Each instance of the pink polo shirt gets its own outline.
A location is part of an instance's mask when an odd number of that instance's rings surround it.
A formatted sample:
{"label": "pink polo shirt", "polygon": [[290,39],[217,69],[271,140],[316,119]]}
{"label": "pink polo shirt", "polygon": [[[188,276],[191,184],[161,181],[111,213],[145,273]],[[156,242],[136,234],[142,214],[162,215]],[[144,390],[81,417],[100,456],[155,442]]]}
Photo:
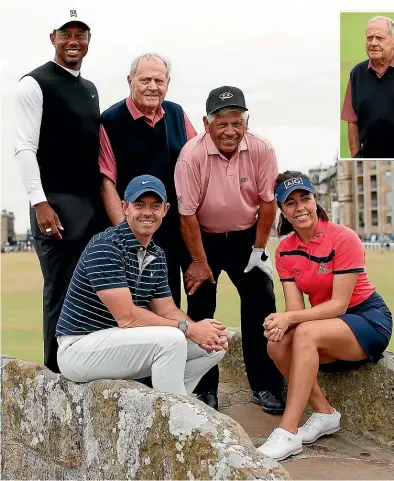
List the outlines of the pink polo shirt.
{"label": "pink polo shirt", "polygon": [[[109,138],[102,123],[100,126],[100,142],[99,155],[98,159],[100,168],[100,172],[110,178],[116,184],[117,170],[116,161]],[[166,113],[161,105],[157,108],[153,121],[144,115],[135,105],[130,96],[126,100],[126,104],[130,113],[135,120],[144,117],[144,121],[153,128],[163,117]],[[187,141],[197,135],[197,133],[185,113],[184,114],[185,126]]]}
{"label": "pink polo shirt", "polygon": [[273,186],[278,173],[276,156],[273,148],[269,141],[251,133],[247,132],[229,161],[217,148],[208,134],[201,134],[188,142],[183,148],[179,156],[175,169],[175,184],[178,200],[178,208],[181,215],[191,215],[196,214],[201,229],[208,232],[217,233],[244,230],[252,226],[256,220],[260,202],[270,202],[274,199]]}
{"label": "pink polo shirt", "polygon": [[[350,123],[357,123],[358,119],[352,105],[352,93],[350,79],[348,82],[341,115],[341,119]],[[390,64],[382,74],[378,73],[375,69],[371,61],[369,61],[368,65],[368,69],[371,69],[375,71],[376,75],[380,78],[385,74],[390,66],[394,68],[394,57]]]}
{"label": "pink polo shirt", "polygon": [[338,275],[350,273],[358,273],[357,281],[349,303],[350,308],[366,300],[375,290],[375,286],[369,281],[365,268],[365,250],[357,234],[348,227],[319,219],[312,239],[305,245],[294,231],[280,242],[276,251],[276,266],[281,282],[295,282],[300,291],[308,295],[311,305],[315,306],[325,302],[332,298],[334,275]]}

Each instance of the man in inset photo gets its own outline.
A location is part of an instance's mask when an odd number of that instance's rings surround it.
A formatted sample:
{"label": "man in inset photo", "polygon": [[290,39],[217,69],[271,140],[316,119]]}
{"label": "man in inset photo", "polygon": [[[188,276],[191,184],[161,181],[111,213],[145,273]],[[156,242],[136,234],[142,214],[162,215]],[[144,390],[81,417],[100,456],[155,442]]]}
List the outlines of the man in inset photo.
{"label": "man in inset photo", "polygon": [[[345,146],[341,144],[341,157],[364,158],[394,158],[394,19],[384,16],[376,16],[368,19],[366,23],[365,34],[366,41],[365,45],[368,59],[356,64],[350,73],[350,77],[347,81],[347,86],[342,109],[341,119],[347,122],[347,135],[350,154],[343,155]],[[344,32],[342,28],[341,45],[341,52],[351,48],[348,38],[346,45],[343,38]],[[345,59],[341,58],[342,66]],[[342,137],[342,144],[346,142]],[[359,13],[364,16],[369,14]]]}

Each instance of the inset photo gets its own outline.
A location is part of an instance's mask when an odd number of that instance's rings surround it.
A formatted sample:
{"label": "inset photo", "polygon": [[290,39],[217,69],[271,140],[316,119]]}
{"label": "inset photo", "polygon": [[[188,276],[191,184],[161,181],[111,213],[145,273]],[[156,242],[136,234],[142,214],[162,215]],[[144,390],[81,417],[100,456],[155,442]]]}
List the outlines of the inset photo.
{"label": "inset photo", "polygon": [[339,156],[340,160],[359,159],[394,159],[394,11],[386,12],[358,12],[341,11],[340,16],[340,136]]}

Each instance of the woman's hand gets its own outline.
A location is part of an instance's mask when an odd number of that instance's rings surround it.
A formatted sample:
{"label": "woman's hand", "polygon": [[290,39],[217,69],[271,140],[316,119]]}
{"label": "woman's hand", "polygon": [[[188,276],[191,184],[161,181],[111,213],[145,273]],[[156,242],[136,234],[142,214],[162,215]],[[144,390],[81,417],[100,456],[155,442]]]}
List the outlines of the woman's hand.
{"label": "woman's hand", "polygon": [[288,330],[291,321],[289,312],[285,312],[283,313],[272,313],[267,316],[264,322],[264,328],[267,333],[275,328],[283,330],[283,334]]}
{"label": "woman's hand", "polygon": [[282,329],[280,328],[274,328],[272,329],[264,332],[264,336],[270,341],[274,342],[278,342],[281,341],[284,335],[284,333]]}

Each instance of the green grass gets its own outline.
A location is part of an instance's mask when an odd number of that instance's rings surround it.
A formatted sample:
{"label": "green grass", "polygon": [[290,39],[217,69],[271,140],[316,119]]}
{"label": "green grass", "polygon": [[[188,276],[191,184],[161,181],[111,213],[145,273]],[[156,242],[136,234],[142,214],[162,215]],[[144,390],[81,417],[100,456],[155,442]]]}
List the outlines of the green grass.
{"label": "green grass", "polygon": [[[365,48],[365,32],[367,21],[371,18],[378,15],[383,16],[394,17],[393,12],[341,12],[340,15],[340,108],[342,111],[342,107],[350,72],[357,63],[368,59]],[[348,145],[347,134],[347,122],[341,120],[340,125],[340,158],[350,158],[351,156]]]}
{"label": "green grass", "polygon": [[[38,261],[35,253],[10,253],[1,256],[2,272],[2,326],[1,353],[22,359],[42,362],[42,279]],[[394,265],[394,252],[385,252],[367,251],[367,267],[370,280],[376,285],[378,291],[385,299],[392,312],[394,312],[394,292],[392,284]],[[219,279],[218,286],[218,308],[215,316],[229,326],[240,326],[240,304],[238,294],[224,272]],[[274,280],[278,311],[283,310],[284,302],[282,291],[276,272]],[[394,352],[394,336],[388,348]],[[272,244],[270,250],[273,256],[276,245]],[[185,299],[183,299],[183,307],[185,307]]]}

